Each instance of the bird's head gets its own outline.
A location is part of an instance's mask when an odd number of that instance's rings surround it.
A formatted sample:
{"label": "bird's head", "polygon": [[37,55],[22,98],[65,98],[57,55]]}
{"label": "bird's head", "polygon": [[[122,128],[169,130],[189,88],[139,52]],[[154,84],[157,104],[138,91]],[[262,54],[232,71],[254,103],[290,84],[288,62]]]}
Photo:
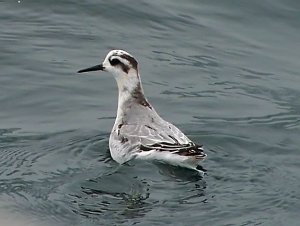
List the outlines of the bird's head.
{"label": "bird's head", "polygon": [[113,74],[117,80],[126,78],[125,79],[132,76],[138,76],[138,63],[136,59],[130,54],[123,50],[111,50],[107,55],[102,63],[98,65],[84,69],[78,71],[78,73],[80,73],[100,70],[109,72]]}

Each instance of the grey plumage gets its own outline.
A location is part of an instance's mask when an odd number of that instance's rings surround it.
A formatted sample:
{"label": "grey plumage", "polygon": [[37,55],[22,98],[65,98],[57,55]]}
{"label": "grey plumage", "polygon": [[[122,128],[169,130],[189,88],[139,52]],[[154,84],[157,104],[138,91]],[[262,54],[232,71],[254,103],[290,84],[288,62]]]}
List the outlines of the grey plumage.
{"label": "grey plumage", "polygon": [[[197,170],[198,163],[206,157],[201,145],[195,144],[187,137],[174,125],[162,119],[145,97],[142,87],[140,77],[138,70],[138,63],[130,54],[122,50],[111,50],[108,54],[102,64],[98,66],[102,70],[110,72],[114,75],[118,85],[119,92],[117,116],[110,136],[109,145],[111,153],[113,159],[121,164],[130,160],[135,159],[154,160],[166,162],[173,165],[177,165]],[[82,72],[88,71],[90,69],[83,69]],[[92,67],[92,71],[96,67]]]}

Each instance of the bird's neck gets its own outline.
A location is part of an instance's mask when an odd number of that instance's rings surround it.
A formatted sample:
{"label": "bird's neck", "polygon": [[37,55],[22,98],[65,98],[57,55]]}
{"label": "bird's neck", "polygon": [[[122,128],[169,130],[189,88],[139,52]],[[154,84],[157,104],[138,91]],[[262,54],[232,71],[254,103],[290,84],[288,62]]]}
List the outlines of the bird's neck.
{"label": "bird's neck", "polygon": [[123,117],[132,107],[134,105],[145,107],[152,109],[151,105],[149,103],[145,97],[143,89],[141,83],[140,77],[138,74],[137,76],[117,79],[118,88],[119,92],[118,99],[118,107],[117,118]]}

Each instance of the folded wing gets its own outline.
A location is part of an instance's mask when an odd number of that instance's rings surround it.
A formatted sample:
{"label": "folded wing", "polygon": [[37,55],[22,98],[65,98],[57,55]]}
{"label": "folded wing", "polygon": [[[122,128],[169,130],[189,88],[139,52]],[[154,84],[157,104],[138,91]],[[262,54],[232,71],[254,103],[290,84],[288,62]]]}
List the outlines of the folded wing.
{"label": "folded wing", "polygon": [[140,151],[146,151],[155,150],[163,152],[168,152],[184,156],[194,156],[200,158],[204,158],[206,155],[202,149],[202,145],[198,145],[194,143],[188,138],[176,127],[168,122],[164,122],[164,124],[159,124],[153,123],[150,125],[141,125],[129,124],[123,125],[120,129],[120,134],[139,146]]}

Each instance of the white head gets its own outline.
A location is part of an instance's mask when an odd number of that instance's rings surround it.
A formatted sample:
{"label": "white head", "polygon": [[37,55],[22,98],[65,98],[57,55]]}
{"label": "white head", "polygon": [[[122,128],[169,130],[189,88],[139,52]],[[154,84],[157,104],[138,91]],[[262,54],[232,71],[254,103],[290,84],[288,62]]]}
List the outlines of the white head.
{"label": "white head", "polygon": [[123,50],[111,50],[107,55],[104,60],[101,64],[78,71],[78,73],[100,70],[109,72],[113,74],[117,80],[122,80],[127,79],[130,77],[134,77],[138,78],[138,63],[134,57],[130,54]]}
{"label": "white head", "polygon": [[125,100],[130,99],[137,103],[147,107],[151,107],[145,98],[143,92],[138,71],[138,63],[136,59],[130,54],[123,50],[111,50],[107,55],[102,63],[98,65],[84,69],[78,71],[78,73],[101,70],[109,72],[113,74],[117,82],[119,90],[119,104],[122,104]]}

